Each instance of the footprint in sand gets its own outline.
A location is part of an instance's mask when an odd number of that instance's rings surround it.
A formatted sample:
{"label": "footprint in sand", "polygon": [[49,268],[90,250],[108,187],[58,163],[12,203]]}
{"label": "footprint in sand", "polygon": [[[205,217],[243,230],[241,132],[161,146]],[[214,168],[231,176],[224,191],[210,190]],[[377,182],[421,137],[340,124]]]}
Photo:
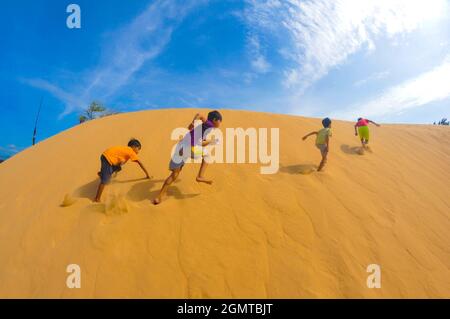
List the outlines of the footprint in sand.
{"label": "footprint in sand", "polygon": [[61,204],[61,207],[67,207],[71,206],[77,202],[77,199],[73,197],[69,194],[66,194]]}
{"label": "footprint in sand", "polygon": [[316,165],[312,164],[299,164],[301,165],[281,166],[279,171],[283,172],[296,175],[296,174],[307,175],[308,175],[316,171],[318,167]]}
{"label": "footprint in sand", "polygon": [[308,175],[316,171],[317,170],[313,168],[309,168],[309,169],[302,170],[298,173],[304,175]]}
{"label": "footprint in sand", "polygon": [[317,167],[314,165],[305,165],[300,167],[299,168],[299,174],[306,175],[308,175],[312,173],[317,171]]}
{"label": "footprint in sand", "polygon": [[356,153],[360,155],[364,155],[365,153],[366,152],[373,153],[372,149],[368,146],[364,147],[366,148],[361,147],[356,150]]}
{"label": "footprint in sand", "polygon": [[109,216],[120,215],[126,214],[130,211],[130,206],[127,200],[124,196],[111,196],[109,197],[108,197],[105,203],[105,214]]}

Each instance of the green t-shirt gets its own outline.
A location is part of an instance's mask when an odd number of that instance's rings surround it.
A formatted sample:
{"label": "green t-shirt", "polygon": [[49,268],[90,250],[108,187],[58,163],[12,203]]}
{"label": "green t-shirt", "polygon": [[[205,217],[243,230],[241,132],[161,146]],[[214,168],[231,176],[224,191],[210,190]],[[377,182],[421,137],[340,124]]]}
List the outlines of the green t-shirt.
{"label": "green t-shirt", "polygon": [[316,145],[321,145],[326,144],[327,137],[331,137],[332,135],[332,133],[331,128],[324,128],[320,130],[319,129],[316,140]]}

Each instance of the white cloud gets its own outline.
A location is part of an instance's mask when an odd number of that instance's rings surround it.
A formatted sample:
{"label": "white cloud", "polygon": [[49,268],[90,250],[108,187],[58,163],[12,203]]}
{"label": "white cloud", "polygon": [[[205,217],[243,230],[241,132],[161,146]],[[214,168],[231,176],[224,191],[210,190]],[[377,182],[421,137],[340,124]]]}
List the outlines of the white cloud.
{"label": "white cloud", "polygon": [[375,50],[375,41],[379,36],[392,37],[413,31],[428,21],[440,17],[448,7],[446,0],[303,0],[289,0],[285,1],[271,0],[247,0],[248,6],[244,14],[247,22],[253,32],[268,33],[284,40],[288,45],[279,52],[292,64],[285,71],[284,85],[288,88],[293,88],[302,92],[310,85],[324,76],[333,68],[345,62],[350,55],[364,48]]}
{"label": "white cloud", "polygon": [[443,63],[430,71],[422,74],[401,84],[388,89],[377,97],[361,105],[354,105],[347,110],[342,112],[336,112],[333,116],[346,119],[353,119],[358,116],[377,117],[381,117],[386,115],[397,114],[409,109],[426,105],[432,102],[439,101],[450,98],[450,56],[448,56]]}
{"label": "white cloud", "polygon": [[390,72],[388,71],[381,71],[383,72],[378,72],[373,74],[366,78],[355,82],[354,85],[356,87],[360,87],[370,82],[377,81],[387,78],[390,74]]}
{"label": "white cloud", "polygon": [[255,58],[252,62],[252,65],[255,71],[259,73],[267,73],[270,69],[271,65],[269,64],[264,56],[260,55],[256,57]]}
{"label": "white cloud", "polygon": [[135,73],[141,69],[145,63],[157,57],[170,41],[173,30],[195,6],[205,2],[204,0],[177,1],[173,0],[161,0],[154,2],[142,13],[126,26],[114,32],[114,39],[102,48],[102,59],[97,68],[81,77],[81,83],[80,87],[61,88],[56,85],[41,79],[31,79],[25,80],[28,84],[45,90],[64,102],[66,106],[65,114],[78,109],[83,109],[93,100],[99,100],[104,101],[116,93],[131,80]]}
{"label": "white cloud", "polygon": [[247,43],[249,48],[251,59],[251,65],[253,69],[255,72],[263,74],[269,72],[271,66],[262,52],[262,50],[259,38],[255,35],[253,34],[247,38]]}

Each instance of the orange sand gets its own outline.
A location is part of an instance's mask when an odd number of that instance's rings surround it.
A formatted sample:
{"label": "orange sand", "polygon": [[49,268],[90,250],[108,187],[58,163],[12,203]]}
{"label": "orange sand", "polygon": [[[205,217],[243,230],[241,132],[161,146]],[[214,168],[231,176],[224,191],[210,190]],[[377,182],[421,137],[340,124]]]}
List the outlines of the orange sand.
{"label": "orange sand", "polygon": [[[373,153],[357,154],[358,139],[353,135],[352,123],[335,121],[328,165],[324,173],[310,172],[312,165],[318,164],[320,155],[312,140],[301,142],[301,136],[320,127],[320,120],[282,115],[236,111],[223,111],[224,127],[280,127],[280,172],[274,176],[259,174],[260,164],[216,164],[208,168],[207,175],[215,180],[213,186],[197,184],[194,180],[199,164],[186,165],[179,181],[170,190],[168,199],[157,207],[150,203],[168,174],[168,163],[173,142],[169,139],[172,128],[185,126],[196,111],[185,109],[149,111],[117,115],[89,122],[59,134],[15,156],[0,166],[0,297],[108,298],[113,297],[176,298],[256,298],[441,297],[450,298],[450,129],[446,127],[407,125],[385,125],[379,128],[371,127]],[[93,204],[91,200],[95,194],[100,153],[109,146],[126,143],[131,136],[140,139],[143,145],[140,155],[155,180],[138,180],[144,175],[136,164],[127,164],[104,195],[104,204]],[[373,263],[381,265],[382,289],[368,289],[366,267]],[[66,288],[67,264],[78,264],[81,268],[81,289]]]}

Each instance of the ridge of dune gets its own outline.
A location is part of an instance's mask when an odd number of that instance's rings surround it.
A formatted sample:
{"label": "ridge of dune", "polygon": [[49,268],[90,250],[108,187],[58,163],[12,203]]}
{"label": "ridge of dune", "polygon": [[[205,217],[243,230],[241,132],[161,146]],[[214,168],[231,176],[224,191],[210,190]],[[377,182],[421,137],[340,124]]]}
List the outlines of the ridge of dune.
{"label": "ridge of dune", "polygon": [[[325,173],[309,172],[321,157],[312,140],[303,143],[301,136],[320,127],[320,120],[286,115],[227,110],[221,111],[224,118],[222,130],[228,127],[280,128],[280,171],[275,175],[260,175],[260,164],[212,164],[205,173],[215,181],[212,186],[196,184],[195,179],[199,164],[189,164],[184,168],[179,180],[170,188],[168,198],[158,207],[150,203],[167,176],[170,152],[175,142],[170,140],[170,134],[175,127],[185,127],[197,109],[169,109],[120,114],[84,123],[37,144],[2,163],[0,169],[0,297],[82,298],[336,298],[418,298],[427,297],[450,298],[450,161],[450,128],[424,125],[385,125],[371,128],[371,153],[357,154],[358,140],[353,133],[353,123],[334,120],[330,154]],[[106,191],[103,204],[92,204],[98,182],[99,156],[109,146],[126,144],[130,137],[138,138],[144,146],[139,156],[155,179],[144,181],[137,165],[127,164]],[[382,289],[369,289],[366,284],[369,264],[380,264],[382,275]],[[78,264],[81,269],[81,289],[69,289],[66,285],[68,264]]]}

